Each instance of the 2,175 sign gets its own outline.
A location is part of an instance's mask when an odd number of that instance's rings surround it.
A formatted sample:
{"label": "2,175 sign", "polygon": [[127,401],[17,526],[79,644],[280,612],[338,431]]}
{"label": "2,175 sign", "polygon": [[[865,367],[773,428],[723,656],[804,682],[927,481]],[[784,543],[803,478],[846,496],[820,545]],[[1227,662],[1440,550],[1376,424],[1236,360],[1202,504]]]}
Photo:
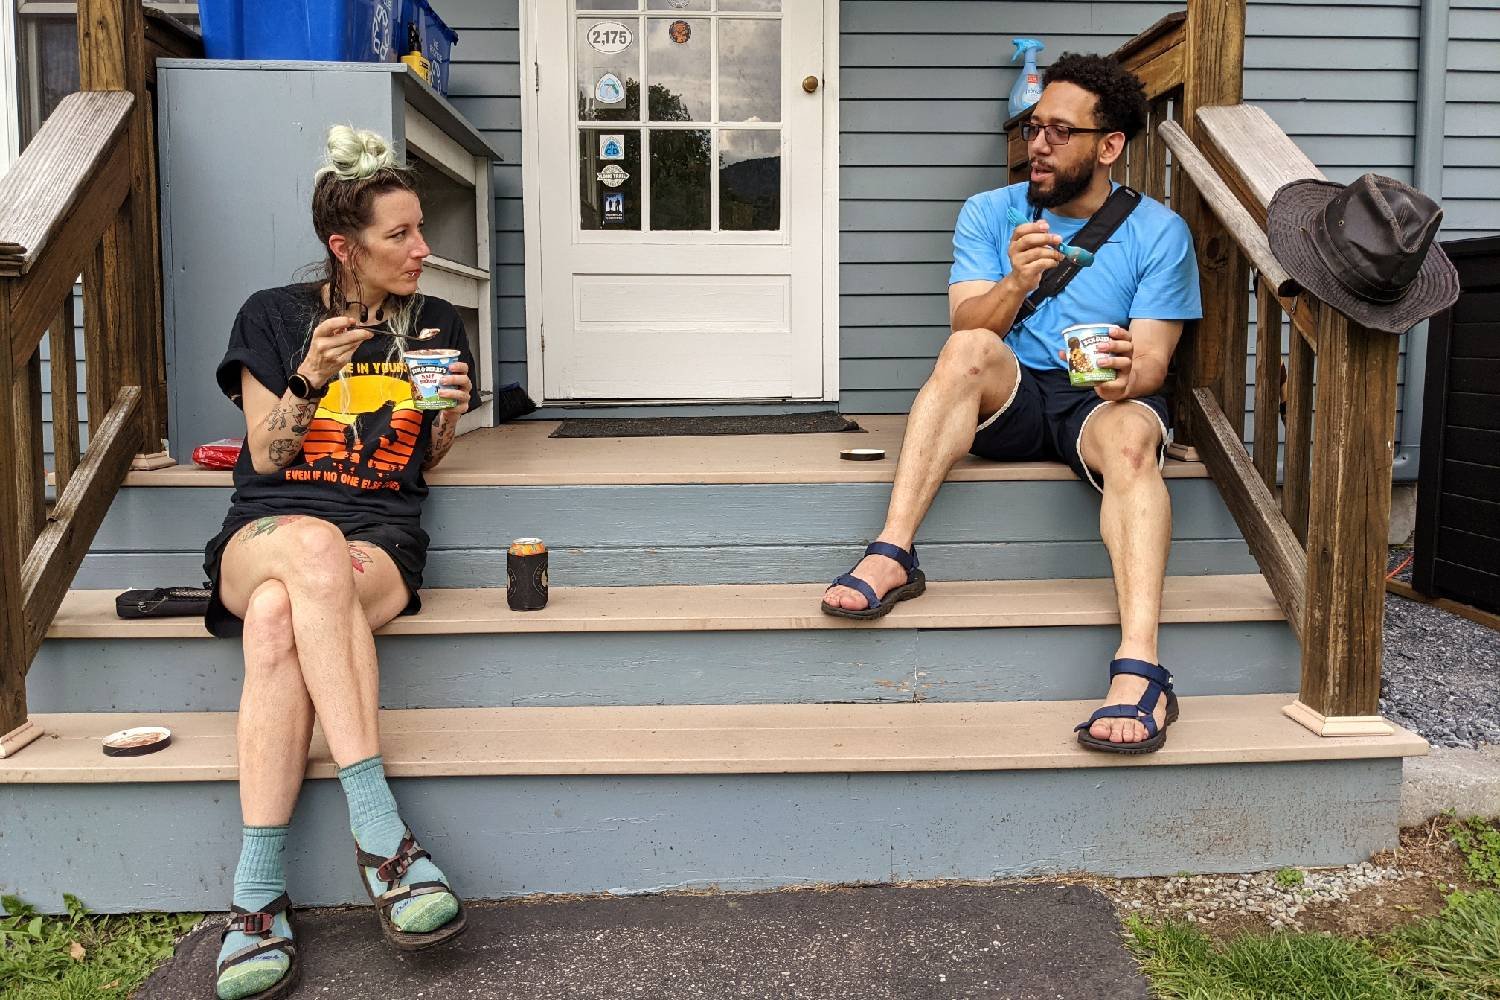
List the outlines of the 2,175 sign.
{"label": "2,175 sign", "polygon": [[587,38],[592,48],[604,54],[612,54],[619,53],[631,45],[633,38],[632,30],[623,23],[612,21],[604,21],[594,25],[588,30]]}

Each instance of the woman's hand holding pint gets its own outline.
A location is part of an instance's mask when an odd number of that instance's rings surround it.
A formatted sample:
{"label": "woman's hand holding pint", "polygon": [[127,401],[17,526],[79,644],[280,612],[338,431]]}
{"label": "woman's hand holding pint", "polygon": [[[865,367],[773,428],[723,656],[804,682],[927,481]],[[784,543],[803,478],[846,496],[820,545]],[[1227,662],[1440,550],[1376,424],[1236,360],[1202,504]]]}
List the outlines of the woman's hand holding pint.
{"label": "woman's hand holding pint", "polygon": [[468,365],[462,361],[454,361],[449,367],[447,375],[443,378],[439,396],[454,400],[456,405],[451,409],[440,411],[440,416],[455,419],[467,410],[472,390],[472,384],[468,374]]}
{"label": "woman's hand holding pint", "polygon": [[372,338],[373,334],[369,329],[359,327],[355,320],[346,316],[336,316],[322,322],[314,329],[305,358],[297,369],[313,386],[327,386],[352,358],[359,345]]}

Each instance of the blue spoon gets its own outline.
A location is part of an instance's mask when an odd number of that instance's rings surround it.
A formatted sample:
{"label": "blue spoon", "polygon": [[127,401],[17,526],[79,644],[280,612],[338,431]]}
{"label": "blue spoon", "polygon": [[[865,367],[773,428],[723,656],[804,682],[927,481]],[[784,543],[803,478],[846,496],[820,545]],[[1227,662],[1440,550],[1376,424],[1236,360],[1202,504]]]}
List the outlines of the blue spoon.
{"label": "blue spoon", "polygon": [[[1094,254],[1085,249],[1064,244],[1058,247],[1058,252],[1066,258],[1081,267],[1087,267],[1093,264],[1095,259]],[[1026,224],[1029,220],[1013,206],[1007,208],[1007,220],[1014,226]]]}

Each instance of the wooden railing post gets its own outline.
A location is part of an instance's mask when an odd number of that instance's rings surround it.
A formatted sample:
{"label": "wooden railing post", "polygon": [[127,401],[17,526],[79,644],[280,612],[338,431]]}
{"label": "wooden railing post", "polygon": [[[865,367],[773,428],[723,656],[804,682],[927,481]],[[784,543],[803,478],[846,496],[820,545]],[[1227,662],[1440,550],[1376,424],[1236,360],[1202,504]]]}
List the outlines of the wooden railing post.
{"label": "wooden railing post", "polygon": [[[1175,450],[1187,448],[1204,429],[1194,427],[1188,389],[1211,387],[1237,428],[1243,420],[1244,345],[1232,346],[1246,335],[1249,287],[1248,268],[1244,258],[1190,181],[1173,171],[1173,208],[1187,221],[1193,233],[1198,260],[1204,315],[1178,346],[1177,368]],[[1246,0],[1187,0],[1182,123],[1192,141],[1199,142],[1196,112],[1200,107],[1238,104],[1241,100]],[[1241,387],[1226,400],[1225,384],[1237,378]],[[1231,412],[1237,395],[1240,401],[1240,413]]]}
{"label": "wooden railing post", "polygon": [[1358,326],[1330,307],[1321,308],[1317,342],[1318,363],[1307,538],[1307,597],[1302,634],[1303,660],[1300,699],[1286,709],[1287,714],[1320,735],[1389,734],[1394,728],[1378,715],[1387,548],[1397,391],[1398,337]]}
{"label": "wooden railing post", "polygon": [[[25,680],[30,657],[25,642],[24,595],[18,585],[24,554],[21,550],[21,535],[14,527],[20,523],[21,511],[19,492],[21,481],[17,464],[20,458],[6,440],[0,454],[0,564],[0,578],[7,582],[0,590],[0,757],[12,752],[27,742],[24,735],[30,728],[27,718]],[[10,346],[14,337],[9,289],[0,289],[0,346],[0,387],[13,385],[15,372]]]}
{"label": "wooden railing post", "polygon": [[[126,91],[135,96],[128,131],[131,193],[117,223],[118,234],[105,245],[104,271],[128,275],[124,299],[117,304],[121,315],[129,316],[130,328],[110,332],[115,348],[107,362],[111,370],[105,380],[111,387],[105,406],[121,385],[141,386],[142,452],[133,463],[134,468],[153,468],[173,464],[162,445],[166,435],[165,388],[158,374],[162,369],[163,328],[159,292],[160,279],[156,232],[158,221],[154,175],[143,12],[140,0],[78,0],[78,27],[81,91]],[[85,356],[91,368],[95,358]]]}

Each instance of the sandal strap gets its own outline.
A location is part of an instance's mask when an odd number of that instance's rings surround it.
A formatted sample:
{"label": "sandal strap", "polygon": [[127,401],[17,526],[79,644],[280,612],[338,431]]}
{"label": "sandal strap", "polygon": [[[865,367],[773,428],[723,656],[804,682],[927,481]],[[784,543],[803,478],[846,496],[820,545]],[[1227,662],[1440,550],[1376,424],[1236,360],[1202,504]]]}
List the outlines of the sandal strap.
{"label": "sandal strap", "polygon": [[275,936],[245,947],[234,952],[217,965],[217,972],[221,974],[224,970],[260,957],[267,952],[276,951],[284,952],[290,959],[295,957],[296,951],[295,943],[289,938]]}
{"label": "sandal strap", "polygon": [[909,551],[890,543],[879,541],[874,541],[868,545],[865,551],[865,555],[880,555],[896,561],[907,573],[909,579],[911,571],[919,566],[915,545]]}
{"label": "sandal strap", "polygon": [[221,935],[221,941],[233,932],[264,937],[271,933],[275,916],[290,909],[290,899],[288,893],[284,892],[275,899],[257,911],[251,911],[233,904],[230,909],[231,917]]}
{"label": "sandal strap", "polygon": [[396,853],[389,857],[382,857],[365,851],[357,846],[357,862],[360,866],[375,869],[378,878],[391,886],[399,881],[416,861],[430,858],[430,854],[418,845],[409,829],[405,833]]}
{"label": "sandal strap", "polygon": [[868,608],[872,609],[880,607],[881,603],[873,589],[866,581],[854,576],[850,572],[837,577],[830,586],[844,586],[857,591],[866,598]]}
{"label": "sandal strap", "polygon": [[1117,704],[1102,707],[1094,712],[1088,720],[1076,726],[1074,732],[1086,730],[1099,720],[1109,718],[1127,718],[1135,720],[1147,730],[1148,738],[1156,736],[1158,729],[1151,711],[1142,709],[1141,705]]}
{"label": "sandal strap", "polygon": [[423,882],[405,886],[400,886],[383,893],[379,896],[377,901],[379,906],[386,908],[407,899],[422,895],[440,893],[452,893],[451,887],[441,882]]}
{"label": "sandal strap", "polygon": [[[1125,674],[1142,677],[1153,682],[1163,690],[1172,691],[1172,675],[1163,667],[1143,660],[1131,658],[1120,658],[1111,661],[1109,668],[1109,675],[1111,679],[1120,674]],[[1156,702],[1153,698],[1152,708]]]}

